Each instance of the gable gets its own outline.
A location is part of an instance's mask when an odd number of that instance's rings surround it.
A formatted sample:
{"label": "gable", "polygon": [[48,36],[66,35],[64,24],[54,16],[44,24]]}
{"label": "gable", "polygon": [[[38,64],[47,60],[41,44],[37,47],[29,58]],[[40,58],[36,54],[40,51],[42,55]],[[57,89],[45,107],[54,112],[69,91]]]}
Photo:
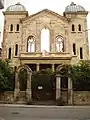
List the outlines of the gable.
{"label": "gable", "polygon": [[[55,20],[61,20],[65,22],[68,22],[68,19],[66,17],[59,15],[59,14],[52,11],[51,10],[45,9],[35,14],[30,15],[29,17],[25,18],[24,19],[21,19],[21,21],[25,22],[29,20],[29,21],[35,20],[36,19],[37,20],[38,18],[40,18],[40,17],[43,18],[44,17],[44,19],[46,19],[45,22],[50,16],[52,20],[56,19]],[[46,17],[46,18],[45,18]]]}

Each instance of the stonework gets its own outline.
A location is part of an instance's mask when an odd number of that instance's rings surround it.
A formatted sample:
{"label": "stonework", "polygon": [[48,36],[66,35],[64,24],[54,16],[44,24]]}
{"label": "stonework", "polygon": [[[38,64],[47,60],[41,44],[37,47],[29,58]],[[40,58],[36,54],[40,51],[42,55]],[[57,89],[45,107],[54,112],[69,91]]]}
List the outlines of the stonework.
{"label": "stonework", "polygon": [[[22,65],[28,65],[32,71],[33,71],[33,67],[29,66],[36,66],[34,69],[35,70],[39,71],[41,65],[47,65],[47,64],[51,65],[51,69],[54,71],[58,65],[63,64],[75,64],[79,62],[79,60],[88,60],[89,58],[89,46],[88,41],[87,20],[87,16],[88,12],[81,6],[77,6],[77,5],[73,3],[69,6],[71,11],[67,11],[69,10],[68,8],[64,11],[63,16],[50,10],[46,9],[43,10],[35,14],[29,16],[27,11],[26,11],[24,6],[19,3],[14,6],[9,6],[5,12],[3,12],[5,20],[4,25],[4,29],[2,47],[2,59],[4,60],[7,58],[11,60],[11,66],[13,67],[17,67],[17,68]],[[42,45],[41,44],[42,39],[41,38],[41,34],[43,29],[48,30],[49,32],[49,51],[48,53],[45,49],[43,53],[41,50]],[[31,95],[30,88],[27,89],[27,95],[28,93],[30,97]],[[72,6],[74,6],[73,12],[72,10]],[[47,43],[45,43],[45,46],[47,46]],[[69,102],[71,102],[70,99]]]}
{"label": "stonework", "polygon": [[[72,13],[64,13],[64,15],[62,17],[61,15],[46,9],[43,10],[33,15],[28,16],[28,12],[26,11],[5,11],[4,14],[5,18],[4,31],[3,48],[2,54],[3,59],[8,58],[9,50],[7,49],[11,48],[11,56],[12,66],[19,66],[21,62],[23,64],[32,63],[39,63],[39,65],[41,61],[45,64],[46,63],[47,64],[47,62],[52,55],[53,64],[54,63],[55,64],[59,63],[57,62],[59,59],[60,63],[62,62],[61,60],[63,59],[63,63],[66,61],[72,64],[77,63],[80,59],[80,47],[82,47],[83,60],[88,59],[89,53],[88,41],[87,26],[87,13],[86,11],[82,12]],[[47,60],[40,60],[42,61],[39,60],[45,56],[43,56],[41,54],[41,31],[44,27],[45,28],[49,29],[50,33],[50,56],[47,56]],[[29,36],[34,36],[35,40],[35,52],[33,53],[27,52],[27,41]],[[56,49],[56,38],[58,35],[62,36],[64,40],[64,52],[57,52]],[[15,55],[15,47],[16,43],[18,46],[18,53],[16,57]],[[74,56],[73,49],[73,44],[77,45],[76,46],[76,53]],[[11,23],[13,25],[13,29],[14,30],[10,31],[10,27]],[[16,25],[19,24],[19,31],[16,31]],[[78,31],[78,27],[79,23],[81,25],[81,29],[82,30]],[[73,23],[75,27],[75,31],[72,31],[72,25]],[[36,58],[37,60],[38,58],[37,62],[34,62]],[[48,63],[51,64],[51,61]]]}

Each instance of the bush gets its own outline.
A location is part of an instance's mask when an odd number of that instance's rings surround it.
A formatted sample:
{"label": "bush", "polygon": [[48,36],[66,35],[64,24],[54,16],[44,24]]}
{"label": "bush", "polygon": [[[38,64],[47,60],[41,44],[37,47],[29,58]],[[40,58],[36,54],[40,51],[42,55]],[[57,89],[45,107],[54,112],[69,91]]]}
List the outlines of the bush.
{"label": "bush", "polygon": [[61,98],[58,98],[56,101],[56,105],[59,106],[64,106],[65,105],[65,101]]}

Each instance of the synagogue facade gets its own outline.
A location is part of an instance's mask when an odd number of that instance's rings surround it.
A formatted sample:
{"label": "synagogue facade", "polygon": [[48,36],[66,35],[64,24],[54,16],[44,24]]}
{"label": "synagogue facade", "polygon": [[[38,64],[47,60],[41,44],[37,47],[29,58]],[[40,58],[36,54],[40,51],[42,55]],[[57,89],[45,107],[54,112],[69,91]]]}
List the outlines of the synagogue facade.
{"label": "synagogue facade", "polygon": [[[33,14],[29,15],[25,8],[22,4],[18,3],[14,5],[9,6],[3,13],[4,15],[4,29],[2,47],[2,58],[3,60],[8,59],[11,61],[11,66],[16,69],[17,67],[19,73],[19,70],[25,66],[24,68],[26,68],[29,72],[29,77],[31,76],[29,71],[38,71],[42,69],[51,68],[54,72],[58,67],[59,65],[64,64],[76,64],[81,60],[88,60],[89,56],[88,32],[87,29],[87,16],[88,12],[82,6],[78,5],[77,5],[72,2],[70,5],[66,6],[65,10],[62,15],[59,14],[47,9],[45,9],[35,14]],[[17,83],[16,88],[16,92],[17,94],[19,90],[18,81]],[[30,81],[27,87],[27,92],[30,91]],[[18,79],[18,75],[16,75],[17,81]]]}
{"label": "synagogue facade", "polygon": [[88,13],[82,6],[72,3],[66,7],[64,13],[63,11],[63,16],[50,10],[46,9],[43,10],[35,14],[29,15],[24,6],[19,3],[12,5],[7,8],[5,12],[3,12],[5,20],[4,21],[4,36],[2,46],[2,59],[6,59],[7,58],[11,60],[11,64],[13,67],[17,67],[22,64],[26,64],[33,70],[37,71],[43,68],[52,68],[52,70],[55,70],[59,64],[64,63],[75,64],[80,60],[87,60],[89,56],[88,34],[87,28],[87,15]]}

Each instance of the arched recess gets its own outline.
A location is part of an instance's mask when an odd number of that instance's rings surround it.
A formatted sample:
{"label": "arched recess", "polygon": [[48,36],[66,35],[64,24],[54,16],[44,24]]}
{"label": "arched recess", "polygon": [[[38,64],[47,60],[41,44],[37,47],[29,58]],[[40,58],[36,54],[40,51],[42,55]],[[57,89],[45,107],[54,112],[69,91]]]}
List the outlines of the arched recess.
{"label": "arched recess", "polygon": [[27,52],[35,52],[35,37],[31,35],[31,36],[28,37],[27,42]]}
{"label": "arched recess", "polygon": [[50,52],[50,30],[47,28],[43,28],[41,31],[41,52],[45,51]]}
{"label": "arched recess", "polygon": [[66,93],[64,97],[65,97],[64,101],[67,103],[72,104],[73,103],[72,99],[73,101],[72,97],[73,99],[73,83],[70,77],[70,75],[69,77],[67,73],[70,73],[69,68],[72,67],[68,64],[65,64],[61,63],[56,69],[57,73],[56,78],[56,99],[61,97],[62,99],[64,91]]}
{"label": "arched recess", "polygon": [[81,31],[81,24],[79,24],[78,27],[78,31]]}
{"label": "arched recess", "polygon": [[62,62],[56,69],[57,72],[62,70],[64,68],[64,64]]}
{"label": "arched recess", "polygon": [[16,99],[17,95],[19,98],[18,94],[19,96],[20,88],[19,76],[19,72],[22,70],[25,70],[27,73],[27,79],[26,77],[27,84],[26,95],[29,100],[31,97],[31,82],[32,70],[28,67],[30,66],[24,65],[20,65],[17,69],[15,75],[15,90],[14,95]]}
{"label": "arched recess", "polygon": [[18,44],[16,44],[15,47],[15,56],[19,55],[18,54]]}
{"label": "arched recess", "polygon": [[12,33],[13,29],[13,24],[11,24],[10,26],[10,30]]}
{"label": "arched recess", "polygon": [[8,55],[8,59],[11,59],[11,48],[9,48]]}
{"label": "arched recess", "polygon": [[56,52],[64,52],[64,39],[61,35],[57,35],[59,36],[56,36]]}

